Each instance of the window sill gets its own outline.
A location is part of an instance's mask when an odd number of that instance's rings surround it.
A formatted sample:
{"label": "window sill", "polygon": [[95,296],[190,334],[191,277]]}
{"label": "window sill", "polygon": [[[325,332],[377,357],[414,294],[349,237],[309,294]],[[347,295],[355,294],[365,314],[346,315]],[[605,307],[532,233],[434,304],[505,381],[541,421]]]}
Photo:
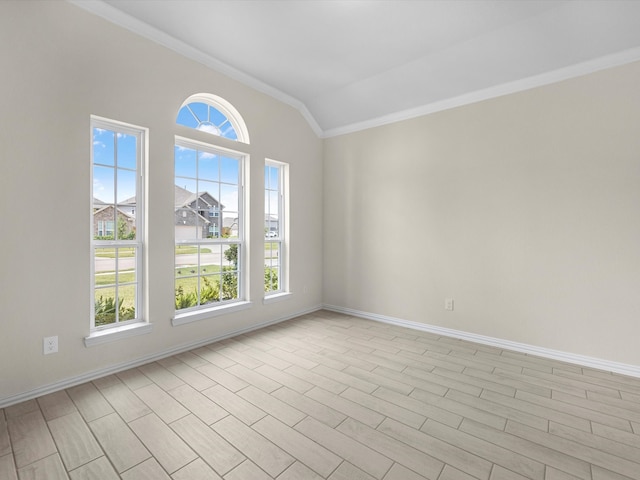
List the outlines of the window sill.
{"label": "window sill", "polygon": [[263,304],[268,304],[280,302],[286,300],[292,296],[292,292],[281,292],[279,293],[274,294],[266,296],[265,296],[263,300]]}
{"label": "window sill", "polygon": [[189,312],[177,314],[174,317],[171,321],[173,326],[177,326],[186,324],[205,319],[236,312],[250,308],[253,304],[249,301],[244,301],[221,306]]}
{"label": "window sill", "polygon": [[90,347],[101,344],[116,341],[121,339],[135,336],[150,333],[152,329],[152,324],[145,322],[138,322],[132,324],[100,330],[90,333],[90,335],[84,338],[85,347]]}

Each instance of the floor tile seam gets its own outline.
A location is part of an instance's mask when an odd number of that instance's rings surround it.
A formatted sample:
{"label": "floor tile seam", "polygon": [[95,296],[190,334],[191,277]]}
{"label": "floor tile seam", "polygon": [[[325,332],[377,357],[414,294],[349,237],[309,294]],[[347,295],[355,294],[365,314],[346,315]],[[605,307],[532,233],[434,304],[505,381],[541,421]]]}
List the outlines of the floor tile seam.
{"label": "floor tile seam", "polygon": [[[250,385],[234,393],[237,395],[243,400],[250,404],[262,412],[266,416],[270,416],[274,418],[284,424],[290,426],[281,420],[271,413],[264,410],[264,409],[257,405],[252,401],[237,394],[243,390],[250,387]],[[309,415],[301,411],[280,399],[274,396],[273,395],[273,399],[277,402],[275,403],[280,402],[286,406],[295,410],[299,413],[305,416]],[[250,425],[247,426],[251,427],[264,417],[261,418],[261,419],[257,420]],[[264,393],[267,395],[272,396],[270,393]],[[241,420],[234,416],[238,421],[242,421]],[[228,413],[232,416],[234,414]],[[296,424],[300,422],[298,421]],[[258,387],[253,387],[256,388]]]}
{"label": "floor tile seam", "polygon": [[[62,460],[59,449],[52,432],[46,419],[39,403],[36,398],[36,404],[39,412],[47,430],[49,436],[55,448],[55,452],[35,460],[26,465],[19,467],[16,456],[16,450],[14,447],[14,442],[11,435],[11,430],[9,427],[9,423],[7,423],[7,429],[9,436],[10,443],[15,467],[16,471],[43,459],[51,456],[54,454],[58,454]],[[36,410],[32,410],[34,411],[27,412],[12,418],[16,418],[32,413],[36,412]]]}
{"label": "floor tile seam", "polygon": [[[93,431],[90,427],[88,423],[80,413],[78,409],[77,411],[48,421],[46,419],[47,427],[49,428],[50,434],[58,452],[67,472],[71,472],[73,470],[68,469],[63,456],[59,445],[58,444],[49,424],[50,421],[72,415],[77,412],[81,420],[86,429],[94,440],[96,444],[99,448],[102,453],[102,456],[106,456],[106,452]],[[89,463],[96,459],[92,459],[84,464]]]}
{"label": "floor tile seam", "polygon": [[[585,382],[551,374],[547,374],[554,379],[550,379],[545,377],[539,377],[535,375],[530,375],[525,371],[523,371],[523,375],[530,376],[534,378],[539,378],[555,383],[559,383],[578,390],[583,390],[587,393],[590,392],[600,394],[606,396],[611,396],[604,393],[592,390],[589,389],[590,383]],[[618,392],[618,397],[612,396],[612,398],[616,398],[621,399],[619,395],[619,389]],[[595,386],[602,388],[609,388],[607,387]],[[614,391],[614,389],[608,389]]]}
{"label": "floor tile seam", "polygon": [[[338,434],[346,437],[350,440],[356,443],[360,446],[377,453],[391,462],[391,466],[389,468],[381,478],[383,478],[388,472],[393,464],[398,462],[386,454],[367,445],[361,442],[357,439],[337,429],[337,427],[331,427],[325,424],[325,425],[333,430]],[[294,426],[293,428],[299,433],[304,436],[308,439],[318,444],[332,453],[343,460],[348,462],[357,467],[353,462],[345,458],[344,454],[339,453],[320,443],[309,437],[301,431]],[[341,423],[343,423],[348,417],[355,421],[357,420],[347,416]],[[306,416],[312,420],[319,421],[312,417]],[[296,424],[297,425],[303,421],[304,419]],[[385,415],[385,419],[387,418]],[[331,476],[329,475],[327,478]]]}
{"label": "floor tile seam", "polygon": [[[314,369],[303,369],[317,375],[324,377],[324,378],[343,385],[344,385],[346,390],[350,385],[331,377],[319,372],[315,371],[316,366]],[[357,380],[361,380],[368,383],[371,383],[349,374],[345,372],[340,370],[332,369],[331,368],[324,365],[321,366],[323,366],[330,369],[352,377]]]}
{"label": "floor tile seam", "polygon": [[[499,434],[503,434],[509,436],[513,436],[521,440],[551,451],[573,459],[578,462],[590,464],[589,461],[579,458],[564,452],[521,436],[508,432],[505,430],[497,430],[490,426],[484,425],[484,427],[494,430]],[[496,446],[544,465],[545,467],[550,465],[545,461],[528,454],[517,451],[510,448],[491,441],[485,438],[478,436],[471,432],[465,430],[461,430],[462,432]],[[500,466],[509,470],[508,468],[501,464]],[[548,431],[543,433],[551,435]]]}
{"label": "floor tile seam", "polygon": [[455,375],[459,375],[470,378],[468,379],[464,378],[462,379],[447,377],[446,375],[442,375],[438,372],[432,372],[431,373],[438,376],[446,378],[450,378],[454,380],[480,388],[484,391],[485,390],[490,390],[504,395],[504,393],[495,389],[506,388],[513,389],[515,394],[516,388],[510,385],[503,384],[464,373],[464,371],[459,373],[455,372]]}
{"label": "floor tile seam", "polygon": [[[631,422],[640,422],[640,413],[626,410],[616,406],[607,405],[590,399],[578,397],[577,398],[588,403],[596,403],[595,407],[600,407],[600,409],[592,408],[578,404],[573,404],[562,399],[554,398],[552,394],[552,400],[558,401],[571,406],[588,410],[593,411],[599,414]],[[614,411],[623,410],[615,414],[605,413],[605,411],[610,411],[613,409]],[[571,395],[564,392],[558,392],[561,393],[571,396]],[[633,417],[637,417],[634,419],[629,417],[629,413]]]}
{"label": "floor tile seam", "polygon": [[640,433],[634,433],[618,429],[617,428],[605,425],[599,422],[590,421],[591,425],[591,433],[596,436],[602,438],[612,440],[611,438],[603,436],[593,431],[593,425],[594,423],[603,427],[613,429],[624,434],[632,435],[638,437],[637,442],[638,440],[638,445],[632,445],[628,443],[624,442],[616,441],[625,445],[636,448],[640,449]]}
{"label": "floor tile seam", "polygon": [[[449,464],[452,468],[456,468],[451,465],[444,459],[437,456],[438,454],[434,452],[427,452],[416,447],[398,438],[389,435],[383,432],[378,429],[382,423],[373,429],[379,434],[387,437],[391,440],[399,443],[411,449],[416,450],[422,454],[442,463],[443,465],[442,470],[444,470],[445,466]],[[446,443],[454,448],[462,450],[458,446],[449,444],[421,430],[417,431],[417,432],[439,442]],[[477,455],[471,454],[483,460],[488,462],[489,461]],[[395,463],[399,463],[407,468],[405,465],[399,462]],[[441,471],[440,475],[443,473]]]}
{"label": "floor tile seam", "polygon": [[[491,367],[495,370],[497,368],[504,368],[505,365],[512,366],[510,363],[503,362],[489,361],[489,358],[485,361],[481,356],[477,359],[470,359],[472,358],[467,359],[471,362],[471,360],[475,360],[475,363],[471,363],[465,368],[469,368],[471,366],[477,366],[477,364],[484,365]],[[451,355],[452,354],[446,354],[454,358],[466,359],[466,356],[459,356],[455,354]]]}
{"label": "floor tile seam", "polygon": [[[369,373],[372,378],[368,379],[359,377],[348,372],[344,372],[345,374],[350,375],[363,381],[370,383],[374,385],[381,386],[380,381],[376,379],[378,377],[384,382],[393,382],[405,385],[408,387],[412,387],[411,391],[416,388],[416,386],[406,382],[399,380],[390,378],[386,376],[376,372],[369,372],[365,370],[361,369],[359,370],[363,370],[363,377],[367,377]],[[352,367],[351,365],[346,368]],[[352,368],[358,368],[357,366]]]}
{"label": "floor tile seam", "polygon": [[[298,430],[285,424],[276,418],[270,415],[269,416],[274,420],[280,423],[293,430],[298,434],[302,436],[309,441],[321,448],[329,452],[339,458],[342,461],[335,467],[337,468],[345,459],[341,457],[314,440],[310,438]],[[296,460],[300,462],[306,466],[311,470],[316,473],[321,477],[324,476],[319,472],[314,469],[309,465],[295,455],[284,446],[271,439],[267,438],[270,442],[274,444]],[[335,468],[331,473],[324,478],[328,478],[335,470]],[[265,436],[261,434],[263,437]]]}
{"label": "floor tile seam", "polygon": [[[596,419],[589,413],[592,412],[599,416],[606,417],[617,420],[622,420],[618,417],[609,415],[600,411],[592,410],[577,406],[573,406],[574,409],[577,409],[582,413],[578,414],[573,410],[569,411],[551,407],[537,404],[533,402],[530,402],[534,405],[551,410],[558,413],[571,416],[590,422],[595,422],[610,428],[626,433],[633,433],[628,430],[624,430],[601,421],[603,418]],[[621,419],[628,423],[631,429],[631,423],[626,419]]]}
{"label": "floor tile seam", "polygon": [[[496,444],[488,440],[477,437],[458,428],[453,430],[473,437],[479,441],[487,444],[494,448],[499,449],[493,454],[497,457],[500,457],[501,451],[509,452],[517,456],[526,458],[531,461],[541,465],[544,467],[546,463],[510,449],[506,447]],[[462,446],[457,445],[448,440],[435,436],[423,431],[426,434],[434,438],[436,438],[471,455],[478,457],[492,464],[492,470],[494,465],[498,465],[508,470],[512,470],[500,462],[500,460],[495,458],[494,459],[488,458],[483,454],[478,453]],[[525,476],[521,472],[520,475]],[[435,420],[432,421],[439,423]],[[442,425],[447,426],[443,424]]]}
{"label": "floor tile seam", "polygon": [[513,406],[504,404],[494,400],[485,397],[482,392],[479,398],[484,401],[495,405],[501,408],[506,408],[530,415],[545,420],[551,420],[545,416],[541,416],[535,413],[531,413],[530,408],[534,407],[537,409],[541,409],[552,412],[561,416],[564,415],[571,416],[581,420],[590,421],[589,419],[581,417],[580,416],[557,410],[544,406],[516,397],[506,397],[516,402],[520,402],[532,406],[529,407],[525,405],[523,411]]}
{"label": "floor tile seam", "polygon": [[19,473],[26,468],[44,460],[54,456],[58,456],[65,472],[66,473],[70,472],[66,468],[66,467],[58,450],[46,456],[33,461],[28,464],[18,467],[14,460],[14,469],[19,480],[21,477]]}
{"label": "floor tile seam", "polygon": [[[630,413],[632,414],[632,416],[638,415],[638,421],[640,421],[640,403],[636,406],[633,401],[620,398],[616,398],[612,397],[608,399],[606,398],[600,400],[599,396],[607,397],[607,396],[598,392],[590,392],[596,395],[596,398],[587,396],[587,400],[605,405],[609,407],[614,407]],[[607,400],[612,400],[609,404]],[[631,406],[636,407],[634,410]]]}
{"label": "floor tile seam", "polygon": [[[253,369],[249,369],[255,374],[259,376],[263,377],[267,380],[278,384],[279,386],[275,388],[269,392],[265,390],[256,384],[251,382],[246,378],[244,378],[235,373],[227,371],[227,369],[224,370],[229,374],[234,376],[248,384],[248,386],[252,386],[259,389],[268,394],[278,389],[283,386],[281,383],[268,377],[264,375],[259,372],[255,372]],[[227,367],[230,368],[232,367]],[[242,390],[245,388],[241,389]]]}
{"label": "floor tile seam", "polygon": [[[638,463],[638,471],[640,471],[640,455],[636,456],[638,459],[637,461],[621,455],[616,453],[612,453],[611,451],[602,449],[601,447],[595,447],[581,441],[582,440],[577,440],[568,436],[552,434],[559,437],[559,438],[574,442],[584,446],[590,449],[595,450],[602,454],[609,455],[634,463]],[[591,437],[599,437],[622,446],[627,446],[629,446],[625,444],[621,442],[594,434],[590,432]],[[638,450],[640,454],[640,448],[631,446],[628,447]],[[549,432],[547,433],[551,434],[553,433]]]}
{"label": "floor tile seam", "polygon": [[[170,430],[174,434],[181,440],[196,457],[195,459],[180,467],[176,471],[169,473],[163,466],[163,468],[167,473],[169,477],[170,477],[178,471],[199,458],[207,465],[222,477],[223,476],[218,469],[214,468],[214,466],[208,463],[192,445],[172,426],[172,424],[184,418],[178,419],[168,424],[158,417]],[[212,427],[201,420],[194,414],[190,412],[190,414],[217,435],[231,447],[241,453],[246,460],[247,456],[230,442],[215,431]],[[158,460],[146,444],[139,438],[141,442],[154,459],[162,466],[161,462]],[[231,471],[237,467],[234,467],[225,473],[225,475]]]}
{"label": "floor tile seam", "polygon": [[[444,407],[444,406],[428,403],[417,398],[412,396],[410,394],[405,396],[409,399],[418,402],[423,405],[428,409],[432,409],[441,410],[449,414],[454,415],[458,417],[466,418],[465,416],[457,412]],[[405,409],[422,416],[426,417],[426,418],[422,426],[416,430],[422,431],[420,429],[424,424],[427,420],[431,419],[438,422],[433,416],[418,412],[406,406],[398,404],[390,400],[387,400],[390,404],[391,403]],[[464,406],[465,405],[446,397],[440,397],[443,398],[448,398],[446,399],[453,403],[459,403]],[[382,400],[386,400],[381,397],[376,397]],[[403,423],[398,420],[392,419],[394,420]],[[435,396],[439,395],[433,394]],[[445,402],[448,404],[450,402]]]}
{"label": "floor tile seam", "polygon": [[[382,398],[373,395],[377,389],[370,394],[366,393],[363,394],[368,395],[382,402],[386,403],[390,407],[395,407],[424,418],[417,430],[419,430],[426,421],[430,418],[425,415],[413,411],[405,407],[386,400]],[[407,424],[402,420],[397,419],[389,416],[379,411],[361,403],[358,401],[342,396],[342,391],[338,396],[355,403],[359,405],[363,408],[368,409],[384,417],[380,423],[382,423],[385,419],[389,418],[401,423],[407,426],[416,429],[411,425]]]}
{"label": "floor tile seam", "polygon": [[[355,404],[359,408],[363,408],[369,411],[386,418],[386,416],[378,412],[367,407],[362,406],[353,401],[343,397],[338,393],[334,393],[327,390],[319,386],[313,386],[315,387],[309,391],[316,389],[320,390],[331,397],[337,397],[341,400],[348,403]],[[304,395],[313,400],[325,406],[326,407],[336,411],[341,414],[351,418],[355,418],[348,414],[338,409],[334,406],[327,404],[323,401],[318,400],[305,394]],[[349,388],[348,386],[345,388]]]}
{"label": "floor tile seam", "polygon": [[[606,457],[614,457],[625,462],[634,463],[638,463],[629,460],[581,443],[575,440],[570,439],[548,432],[544,433],[556,439],[556,441],[567,442],[573,445],[578,453],[585,450],[580,450],[581,447],[594,454],[589,456],[583,455],[584,459],[575,455],[571,455],[553,447],[547,447],[547,448],[591,465],[595,465],[602,469],[611,471],[620,475],[624,476],[626,475],[619,471],[613,470],[608,466],[603,465],[602,457],[599,456],[603,455]],[[543,447],[545,447],[545,445],[524,437],[519,437]]]}
{"label": "floor tile seam", "polygon": [[[114,469],[119,475],[125,472],[118,472],[118,470],[111,460],[100,440],[95,433],[91,427],[90,423],[103,418],[107,416],[113,414],[117,416],[122,422],[133,436],[136,438],[149,454],[150,456],[141,461],[137,465],[144,462],[149,458],[155,458],[147,446],[138,435],[135,430],[128,424],[143,417],[149,415],[154,414],[154,412],[152,411],[140,417],[133,419],[128,423],[117,410],[110,404],[113,408],[113,412],[103,416],[95,419],[90,422],[85,422],[87,426],[91,432],[98,443],[104,454],[112,465]],[[107,402],[109,401],[105,399]]]}
{"label": "floor tile seam", "polygon": [[[420,472],[417,472],[412,468],[406,465],[399,460],[390,456],[378,449],[372,446],[362,442],[356,438],[349,435],[341,430],[337,428],[349,419],[357,423],[362,423],[355,419],[348,416],[333,429],[366,447],[389,459],[393,462],[390,470],[396,463],[410,470],[420,474]],[[372,428],[377,434],[387,438],[390,443],[396,442],[401,445],[417,452],[443,464],[441,471],[445,468],[446,462],[418,449],[414,446],[408,444],[400,440],[390,436],[380,431],[376,428]]]}
{"label": "floor tile seam", "polygon": [[[638,379],[638,385],[630,385],[613,381],[615,380],[600,379],[596,377],[592,377],[582,374],[576,374],[572,372],[566,372],[567,376],[554,372],[553,374],[561,378],[571,378],[577,381],[581,381],[589,384],[612,389],[631,394],[640,395],[640,379]],[[580,376],[586,380],[579,380],[574,378],[575,376]],[[631,390],[627,389],[631,388]]]}

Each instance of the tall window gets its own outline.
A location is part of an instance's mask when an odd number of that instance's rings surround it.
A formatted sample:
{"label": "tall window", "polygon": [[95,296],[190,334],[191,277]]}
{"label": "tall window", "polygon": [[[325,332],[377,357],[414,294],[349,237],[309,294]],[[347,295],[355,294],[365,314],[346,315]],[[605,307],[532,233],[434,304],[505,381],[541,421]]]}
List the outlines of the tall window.
{"label": "tall window", "polygon": [[93,258],[92,267],[92,331],[142,320],[142,272],[143,226],[142,161],[145,138],[145,129],[92,116],[91,120],[92,138],[91,160],[92,164],[92,221],[91,246]]}
{"label": "tall window", "polygon": [[265,161],[265,224],[264,228],[265,234],[265,246],[264,250],[265,256],[264,290],[269,295],[286,291],[285,265],[286,261],[285,228],[285,209],[286,205],[285,188],[287,165],[282,163],[269,160]]}
{"label": "tall window", "polygon": [[244,124],[235,110],[227,103],[218,103],[219,97],[204,95],[197,95],[187,100],[179,112],[176,123],[213,134],[210,142],[205,143],[184,137],[176,137],[175,150],[175,199],[174,206],[175,240],[175,307],[178,315],[244,301],[245,270],[243,165],[246,155],[216,145],[215,135],[238,141],[249,141]]}

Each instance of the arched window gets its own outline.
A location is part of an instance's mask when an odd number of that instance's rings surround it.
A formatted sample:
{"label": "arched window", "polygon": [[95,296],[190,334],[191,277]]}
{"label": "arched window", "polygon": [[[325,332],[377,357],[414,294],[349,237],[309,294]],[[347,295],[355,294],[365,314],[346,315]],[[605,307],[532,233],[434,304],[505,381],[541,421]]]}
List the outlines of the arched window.
{"label": "arched window", "polygon": [[249,137],[247,128],[239,112],[229,102],[218,96],[210,94],[198,94],[190,96],[182,105],[175,123],[191,128],[225,138],[249,144]]}
{"label": "arched window", "polygon": [[[236,109],[226,100],[211,94],[197,94],[189,97],[180,107],[176,123],[190,129],[175,137],[174,178],[175,293],[176,311],[172,324],[177,325],[247,307],[245,251],[244,225],[245,211],[244,173],[247,153],[228,148],[229,143],[219,140],[223,138],[249,144],[249,136],[245,123]],[[193,129],[211,134],[208,138],[194,134]]]}

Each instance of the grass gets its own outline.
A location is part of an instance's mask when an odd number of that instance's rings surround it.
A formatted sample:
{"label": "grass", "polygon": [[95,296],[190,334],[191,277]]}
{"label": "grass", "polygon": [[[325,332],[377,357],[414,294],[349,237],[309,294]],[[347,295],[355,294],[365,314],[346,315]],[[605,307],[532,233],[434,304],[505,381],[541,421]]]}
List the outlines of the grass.
{"label": "grass", "polygon": [[[94,256],[102,258],[115,258],[115,248],[111,247],[109,248],[97,248]],[[197,247],[180,245],[175,247],[175,255],[197,254]],[[135,249],[132,247],[119,247],[119,258],[135,257]],[[210,248],[201,248],[200,253],[211,253]]]}
{"label": "grass", "polygon": [[[115,248],[97,248],[95,251],[95,256],[102,258],[115,258]],[[117,249],[119,252],[118,254],[119,258],[135,257],[135,251],[134,247],[121,247]]]}
{"label": "grass", "polygon": [[[189,246],[179,245],[175,247],[175,255],[195,254],[198,252],[197,247],[191,246]],[[200,253],[211,253],[211,249],[203,247],[200,249]]]}

